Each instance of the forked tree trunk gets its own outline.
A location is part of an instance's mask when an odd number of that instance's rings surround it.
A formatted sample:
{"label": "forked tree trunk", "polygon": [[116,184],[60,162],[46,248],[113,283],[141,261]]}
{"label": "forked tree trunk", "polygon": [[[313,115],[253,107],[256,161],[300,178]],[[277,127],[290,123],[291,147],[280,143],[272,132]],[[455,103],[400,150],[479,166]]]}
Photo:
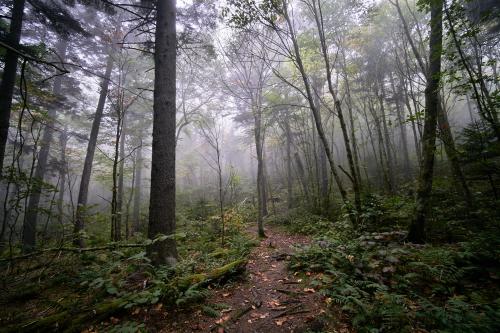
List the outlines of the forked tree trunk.
{"label": "forked tree trunk", "polygon": [[416,197],[416,207],[414,217],[409,228],[408,240],[415,243],[423,243],[426,237],[425,232],[425,226],[427,215],[431,203],[430,198],[432,190],[434,161],[436,146],[436,134],[437,120],[440,106],[439,93],[439,88],[441,72],[442,30],[442,20],[443,0],[432,0],[431,5],[430,38],[429,43],[430,47],[429,58],[429,68],[427,76],[427,85],[425,91],[425,114],[424,131],[422,141],[422,158],[417,186]]}

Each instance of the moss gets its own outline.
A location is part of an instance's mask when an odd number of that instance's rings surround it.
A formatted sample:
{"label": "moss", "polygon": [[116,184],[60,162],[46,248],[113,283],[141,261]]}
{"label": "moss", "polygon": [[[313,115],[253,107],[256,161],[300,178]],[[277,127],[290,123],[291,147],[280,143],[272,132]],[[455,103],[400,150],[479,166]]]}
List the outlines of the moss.
{"label": "moss", "polygon": [[230,276],[243,270],[246,265],[247,261],[243,259],[239,259],[223,266],[215,269],[207,273],[202,273],[190,275],[186,277],[179,278],[176,282],[177,288],[181,291],[187,290],[191,286],[194,284],[206,284],[210,281],[221,280]]}

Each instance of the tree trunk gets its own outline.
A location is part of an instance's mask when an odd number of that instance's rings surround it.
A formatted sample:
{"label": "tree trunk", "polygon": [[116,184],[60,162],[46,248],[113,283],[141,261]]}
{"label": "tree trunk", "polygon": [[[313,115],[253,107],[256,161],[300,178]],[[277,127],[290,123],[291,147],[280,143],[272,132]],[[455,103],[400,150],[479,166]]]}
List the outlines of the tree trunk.
{"label": "tree trunk", "polygon": [[293,206],[292,180],[292,176],[291,145],[291,131],[288,116],[285,116],[285,124],[284,122],[286,141],[286,157],[287,179],[287,201],[288,209],[291,209]]}
{"label": "tree trunk", "polygon": [[67,170],[66,151],[67,143],[68,139],[67,132],[67,128],[65,128],[59,137],[60,147],[61,151],[59,173],[60,181],[58,201],[57,203],[58,207],[58,221],[59,225],[63,225],[64,215],[64,200],[66,185]]}
{"label": "tree trunk", "polygon": [[343,187],[342,182],[336,170],[335,165],[329,144],[328,143],[323,127],[318,116],[318,111],[316,105],[315,105],[309,78],[306,73],[301,57],[299,45],[292,25],[291,18],[289,17],[286,3],[283,3],[283,9],[284,17],[287,23],[291,37],[295,58],[297,68],[300,73],[306,90],[306,94],[309,105],[314,117],[316,129],[321,140],[330,166],[330,170],[336,182],[343,201],[345,204],[349,205],[349,201],[347,193]]}
{"label": "tree trunk", "polygon": [[391,183],[391,187],[393,191],[396,186],[395,168],[394,165],[395,160],[392,151],[391,142],[389,132],[387,125],[385,110],[384,104],[385,96],[385,90],[384,86],[383,77],[379,80],[380,88],[380,93],[379,98],[380,108],[381,120],[383,131],[385,147],[387,162],[388,173]]}
{"label": "tree trunk", "polygon": [[463,195],[466,204],[469,209],[473,209],[473,198],[468,186],[460,164],[458,153],[455,146],[455,142],[451,130],[446,112],[440,102],[438,113],[439,136],[443,143],[453,176],[456,189]]}
{"label": "tree trunk", "polygon": [[133,223],[132,228],[133,232],[138,232],[141,228],[140,214],[141,206],[141,188],[142,178],[141,180],[142,174],[142,139],[140,139],[140,146],[136,149],[135,164],[135,171],[134,198]]}
{"label": "tree trunk", "polygon": [[[2,178],[3,164],[5,157],[6,144],[7,144],[12,102],[13,93],[16,80],[17,68],[18,54],[10,50],[6,50],[4,68],[1,84],[0,82],[0,179]],[[8,44],[13,48],[18,49],[21,36],[25,0],[17,0],[13,2],[13,8],[11,14],[11,22],[8,35],[6,37]]]}
{"label": "tree trunk", "polygon": [[400,130],[401,140],[401,145],[403,149],[404,172],[404,176],[407,180],[411,173],[411,168],[409,156],[407,140],[407,136],[404,117],[404,111],[401,105],[401,95],[396,89],[393,76],[391,71],[390,76],[390,81],[392,90],[396,105],[396,111]]}
{"label": "tree trunk", "polygon": [[[51,143],[52,143],[56,114],[56,108],[53,104],[49,108],[42,138],[40,144],[40,150],[38,154],[38,159],[33,179],[31,191],[27,208],[23,223],[23,233],[22,240],[23,252],[29,252],[35,249],[36,242],[37,220],[40,200],[45,174],[48,164]],[[67,42],[65,39],[61,38],[58,43],[57,48],[59,58],[63,63],[66,56]],[[57,76],[54,80],[52,92],[58,98],[61,90],[63,76]]]}
{"label": "tree trunk", "polygon": [[154,265],[166,264],[175,265],[178,257],[175,239],[173,237],[176,228],[175,209],[176,205],[175,196],[175,170],[176,100],[176,5],[175,0],[158,0],[157,4],[155,46],[155,72],[153,118],[153,129],[150,202],[148,238],[153,239],[160,235],[172,236],[166,240],[158,241],[148,247],[147,252]]}
{"label": "tree trunk", "polygon": [[423,243],[425,240],[425,225],[427,214],[431,203],[430,198],[432,190],[434,160],[436,145],[436,128],[438,115],[440,106],[439,95],[439,90],[441,71],[442,31],[442,20],[443,0],[435,0],[431,2],[430,40],[429,65],[427,80],[427,85],[425,91],[425,114],[424,131],[422,141],[422,158],[417,186],[415,215],[409,228],[408,240],[417,243]]}
{"label": "tree trunk", "polygon": [[84,247],[84,241],[79,233],[83,232],[86,211],[85,211],[87,203],[89,186],[92,169],[93,160],[97,142],[98,133],[102,118],[107,95],[109,86],[110,79],[114,61],[111,52],[108,56],[105,73],[101,85],[101,89],[98,103],[93,121],[86,154],[80,185],[77,203],[77,208],[74,229],[74,237],[73,242],[75,246]]}
{"label": "tree trunk", "polygon": [[257,160],[257,202],[258,214],[257,218],[258,226],[258,233],[260,237],[265,237],[265,232],[263,226],[263,218],[266,214],[266,207],[267,202],[265,186],[264,164],[263,155],[263,138],[261,134],[261,110],[255,111],[254,109],[254,130],[256,150]]}
{"label": "tree trunk", "polygon": [[309,192],[307,184],[307,180],[305,174],[304,168],[302,162],[298,153],[296,151],[295,155],[294,155],[297,167],[297,171],[299,178],[300,182],[301,182],[306,200],[306,202],[309,201]]}

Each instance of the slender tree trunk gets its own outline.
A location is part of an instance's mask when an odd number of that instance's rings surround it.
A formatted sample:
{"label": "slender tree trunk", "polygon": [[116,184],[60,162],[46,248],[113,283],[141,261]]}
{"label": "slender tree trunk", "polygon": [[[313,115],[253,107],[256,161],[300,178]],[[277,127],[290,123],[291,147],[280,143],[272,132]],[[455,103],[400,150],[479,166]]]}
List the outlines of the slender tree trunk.
{"label": "slender tree trunk", "polygon": [[455,147],[455,143],[446,112],[440,102],[438,113],[439,136],[443,143],[453,176],[455,185],[459,193],[463,195],[466,204],[469,209],[473,209],[473,199],[461,167],[458,152]]}
{"label": "slender tree trunk", "polygon": [[361,191],[362,185],[361,174],[359,164],[359,155],[357,141],[355,133],[355,128],[353,114],[353,108],[351,95],[350,90],[350,85],[349,80],[347,74],[345,52],[343,48],[342,51],[343,61],[344,81],[346,89],[348,111],[350,126],[351,131],[350,132],[353,151],[353,157],[354,167],[356,172],[359,185]]}
{"label": "slender tree trunk", "polygon": [[292,173],[291,140],[292,140],[291,136],[291,132],[288,114],[285,118],[284,126],[285,130],[286,142],[286,158],[287,180],[287,201],[288,209],[291,209],[293,207],[293,203],[292,180]]}
{"label": "slender tree trunk", "polygon": [[[16,81],[17,70],[18,54],[11,50],[6,50],[4,60],[5,60],[2,80],[0,84],[0,180],[2,177],[2,173],[9,128],[13,94]],[[21,36],[25,0],[17,0],[13,2],[13,8],[11,14],[10,26],[8,35],[6,37],[8,44],[13,48],[18,49]]]}
{"label": "slender tree trunk", "polygon": [[380,108],[381,120],[383,131],[386,155],[387,159],[387,163],[388,173],[391,183],[391,187],[393,191],[396,187],[395,166],[394,168],[395,159],[392,152],[391,142],[389,132],[387,125],[385,110],[384,104],[385,96],[385,90],[384,85],[383,78],[380,78],[380,93],[379,98]]}
{"label": "slender tree trunk", "polygon": [[123,161],[121,160],[122,154],[124,158],[124,142],[123,138],[124,122],[124,113],[123,104],[118,101],[118,108],[117,113],[118,113],[115,137],[115,148],[112,173],[112,178],[113,182],[112,189],[111,212],[111,241],[121,241],[121,223],[123,196],[123,178],[122,174],[123,170]]}
{"label": "slender tree trunk", "polygon": [[442,22],[443,0],[435,0],[431,2],[430,40],[429,65],[427,80],[427,85],[425,91],[425,115],[424,130],[422,142],[422,158],[417,186],[415,215],[409,228],[408,240],[417,243],[421,243],[425,241],[425,224],[427,216],[431,203],[430,198],[432,190],[434,160],[436,147],[436,132],[437,120],[440,106],[439,95],[439,88],[441,72],[442,30]]}
{"label": "slender tree trunk", "polygon": [[60,183],[58,200],[57,204],[58,208],[58,221],[59,225],[62,225],[64,218],[64,201],[66,186],[67,167],[66,154],[66,150],[68,138],[67,133],[67,128],[65,128],[63,132],[60,134],[59,139],[61,152],[60,159],[59,176],[61,180]]}
{"label": "slender tree trunk", "polygon": [[297,68],[301,74],[302,80],[304,84],[309,105],[314,117],[316,128],[323,145],[328,161],[330,165],[330,169],[339,189],[342,199],[345,204],[349,204],[347,193],[343,187],[342,182],[336,170],[332,154],[322,125],[318,116],[318,111],[315,104],[309,78],[306,73],[302,62],[300,50],[295,34],[291,20],[288,14],[287,4],[283,2],[283,7],[284,17],[287,23],[293,46],[296,64]]}
{"label": "slender tree trunk", "polygon": [[98,103],[93,121],[90,135],[83,169],[81,179],[78,197],[75,223],[74,228],[74,238],[73,242],[75,246],[84,247],[84,241],[80,234],[83,231],[85,218],[89,187],[90,180],[94,155],[97,143],[98,133],[102,118],[110,81],[111,74],[114,62],[112,55],[110,53],[108,56],[105,73],[101,85],[101,89]]}
{"label": "slender tree trunk", "polygon": [[263,218],[266,214],[267,199],[266,197],[265,182],[263,152],[263,138],[261,134],[261,110],[255,111],[254,109],[254,130],[256,150],[257,160],[257,202],[258,214],[257,218],[258,226],[258,233],[260,237],[265,237],[265,233],[263,225]]}
{"label": "slender tree trunk", "polygon": [[138,232],[141,228],[140,214],[141,204],[141,186],[142,180],[141,182],[142,172],[142,139],[140,139],[140,146],[137,148],[135,158],[135,171],[134,198],[133,223],[132,228],[133,232]]}
{"label": "slender tree trunk", "polygon": [[[176,228],[175,209],[176,205],[175,196],[175,163],[176,105],[176,0],[158,0],[157,4],[155,46],[155,69],[153,131],[151,172],[151,185],[148,236],[151,240],[161,234],[173,237]],[[175,239],[169,238],[150,245],[147,250],[149,257],[155,265],[163,264],[175,265],[178,257]]]}
{"label": "slender tree trunk", "polygon": [[[325,65],[329,93],[333,99],[335,107],[340,124],[344,141],[350,172],[350,180],[352,181],[354,196],[354,207],[356,211],[356,215],[360,214],[361,210],[361,199],[359,182],[356,171],[350,142],[346,124],[341,105],[334,90],[331,74],[332,66],[331,68],[326,42],[326,38],[324,33],[323,20],[320,1],[313,1],[314,15],[320,41],[322,54]],[[314,116],[317,117],[316,113],[320,113],[317,109]],[[327,143],[326,138],[324,143]]]}
{"label": "slender tree trunk", "polygon": [[307,180],[305,174],[304,168],[302,162],[298,153],[296,152],[294,156],[295,158],[297,169],[298,176],[303,188],[304,194],[306,198],[306,201],[309,201],[309,192],[307,184]]}
{"label": "slender tree trunk", "polygon": [[[34,175],[27,208],[23,223],[23,235],[22,240],[23,252],[29,252],[35,249],[36,243],[36,239],[37,223],[40,199],[46,170],[48,165],[50,149],[52,141],[56,115],[56,107],[52,105],[49,110],[44,128],[44,132],[40,144],[40,150],[38,154],[38,159]],[[66,56],[67,42],[65,39],[60,39],[57,46],[57,51],[60,59],[64,60]],[[58,76],[54,79],[54,83],[52,91],[56,98],[60,96],[63,76]]]}
{"label": "slender tree trunk", "polygon": [[390,81],[392,90],[396,105],[396,111],[400,130],[401,140],[401,145],[403,149],[404,173],[404,177],[407,178],[411,173],[411,168],[408,149],[407,136],[405,125],[404,115],[404,111],[401,105],[401,95],[396,89],[393,76],[391,71],[390,76]]}

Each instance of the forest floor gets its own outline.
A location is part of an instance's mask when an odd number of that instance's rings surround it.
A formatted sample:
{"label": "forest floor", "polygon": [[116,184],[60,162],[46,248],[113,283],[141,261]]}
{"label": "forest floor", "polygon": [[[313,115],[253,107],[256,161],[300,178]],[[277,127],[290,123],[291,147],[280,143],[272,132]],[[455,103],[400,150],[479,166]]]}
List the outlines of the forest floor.
{"label": "forest floor", "polygon": [[[254,248],[248,259],[245,276],[239,280],[225,286],[213,289],[210,297],[206,299],[203,306],[188,310],[160,311],[156,315],[152,314],[145,323],[148,328],[156,328],[159,332],[264,332],[318,332],[327,331],[333,321],[331,317],[337,317],[340,313],[334,314],[327,310],[327,300],[307,284],[310,272],[303,277],[290,273],[287,268],[287,261],[294,250],[294,247],[310,243],[311,239],[302,235],[291,235],[276,227],[269,227],[266,231],[267,238],[261,240],[259,245]],[[215,317],[206,312],[207,307],[222,308],[219,316]],[[348,332],[347,324],[340,328],[340,323],[336,323],[336,332]]]}

